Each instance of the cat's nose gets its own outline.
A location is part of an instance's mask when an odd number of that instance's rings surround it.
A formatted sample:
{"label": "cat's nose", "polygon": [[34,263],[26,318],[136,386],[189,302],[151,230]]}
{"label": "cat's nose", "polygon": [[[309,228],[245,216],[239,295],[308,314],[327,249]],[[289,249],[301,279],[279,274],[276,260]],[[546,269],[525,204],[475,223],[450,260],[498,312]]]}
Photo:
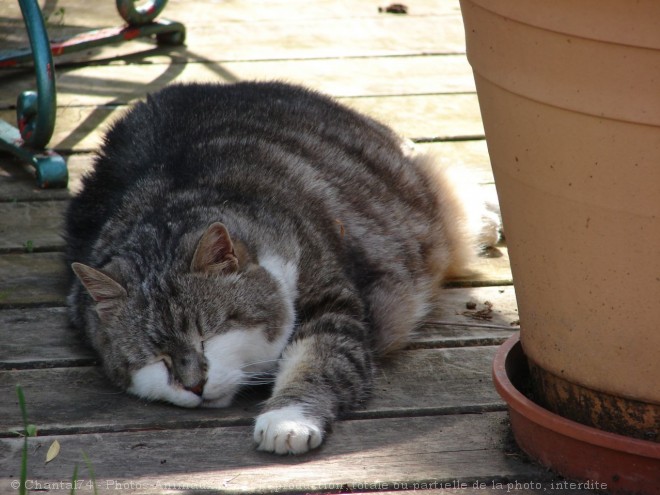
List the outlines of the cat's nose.
{"label": "cat's nose", "polygon": [[201,397],[203,394],[204,387],[206,382],[206,378],[195,385],[191,387],[185,387],[185,389]]}

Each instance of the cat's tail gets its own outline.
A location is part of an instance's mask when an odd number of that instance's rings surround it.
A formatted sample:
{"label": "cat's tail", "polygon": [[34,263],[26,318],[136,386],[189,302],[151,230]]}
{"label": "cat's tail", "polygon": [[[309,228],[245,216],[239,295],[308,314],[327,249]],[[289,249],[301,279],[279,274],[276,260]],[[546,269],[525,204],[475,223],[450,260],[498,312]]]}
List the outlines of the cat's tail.
{"label": "cat's tail", "polygon": [[[435,308],[434,302],[445,279],[469,276],[474,272],[478,255],[483,249],[498,243],[501,223],[497,198],[487,196],[485,188],[480,186],[474,173],[461,166],[444,164],[436,156],[404,149],[404,153],[424,175],[435,197],[436,205],[434,216],[428,223],[426,245],[431,247],[426,252],[426,270],[418,274],[412,286],[394,288],[383,285],[371,293],[371,305],[375,308],[391,308],[386,311],[374,315],[374,325],[380,329],[377,344],[378,355],[383,356],[403,348],[410,342],[411,334],[418,330],[428,316]],[[398,312],[397,307],[406,309]]]}
{"label": "cat's tail", "polygon": [[462,165],[446,165],[433,154],[416,152],[410,157],[427,177],[435,194],[437,203],[436,221],[431,234],[434,248],[429,260],[432,271],[442,279],[466,276],[474,272],[475,261],[480,251],[497,243],[500,236],[501,222],[497,197],[488,195],[485,188],[479,185],[476,174]]}

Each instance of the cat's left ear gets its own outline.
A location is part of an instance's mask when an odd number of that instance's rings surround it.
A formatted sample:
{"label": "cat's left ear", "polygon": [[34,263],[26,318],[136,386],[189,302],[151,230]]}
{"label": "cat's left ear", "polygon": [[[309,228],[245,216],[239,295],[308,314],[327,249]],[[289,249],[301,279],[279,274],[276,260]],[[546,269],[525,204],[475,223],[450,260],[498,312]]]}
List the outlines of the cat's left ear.
{"label": "cat's left ear", "polygon": [[83,264],[75,262],[71,266],[73,271],[96,303],[96,310],[100,318],[104,319],[110,316],[125,299],[127,297],[127,293],[123,286],[108,275],[98,270]]}
{"label": "cat's left ear", "polygon": [[239,264],[232,240],[226,228],[222,223],[216,222],[209,226],[201,238],[194,253],[190,271],[204,273],[230,273],[238,270]]}

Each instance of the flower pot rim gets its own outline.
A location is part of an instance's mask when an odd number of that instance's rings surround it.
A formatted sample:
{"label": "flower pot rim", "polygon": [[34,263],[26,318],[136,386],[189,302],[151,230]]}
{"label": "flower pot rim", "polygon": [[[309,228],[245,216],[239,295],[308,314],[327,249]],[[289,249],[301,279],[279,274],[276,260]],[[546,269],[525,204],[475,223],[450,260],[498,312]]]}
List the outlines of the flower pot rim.
{"label": "flower pot rim", "polygon": [[517,350],[524,356],[520,339],[520,332],[516,332],[498,348],[493,364],[492,373],[495,387],[508,406],[524,417],[529,421],[563,436],[599,447],[643,457],[660,460],[660,443],[651,442],[604,431],[569,420],[553,413],[536,404],[519,391],[509,378],[506,367],[507,361],[511,359],[512,351]]}

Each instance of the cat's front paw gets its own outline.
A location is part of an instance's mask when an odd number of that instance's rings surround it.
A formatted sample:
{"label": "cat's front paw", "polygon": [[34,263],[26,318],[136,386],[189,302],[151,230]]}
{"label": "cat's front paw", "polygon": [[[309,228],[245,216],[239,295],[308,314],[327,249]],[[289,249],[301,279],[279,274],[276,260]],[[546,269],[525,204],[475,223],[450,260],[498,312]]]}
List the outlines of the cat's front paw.
{"label": "cat's front paw", "polygon": [[320,421],[305,415],[301,406],[295,405],[277,409],[263,413],[257,418],[254,433],[254,438],[259,450],[281,454],[302,454],[321,445],[323,438],[323,429]]}

